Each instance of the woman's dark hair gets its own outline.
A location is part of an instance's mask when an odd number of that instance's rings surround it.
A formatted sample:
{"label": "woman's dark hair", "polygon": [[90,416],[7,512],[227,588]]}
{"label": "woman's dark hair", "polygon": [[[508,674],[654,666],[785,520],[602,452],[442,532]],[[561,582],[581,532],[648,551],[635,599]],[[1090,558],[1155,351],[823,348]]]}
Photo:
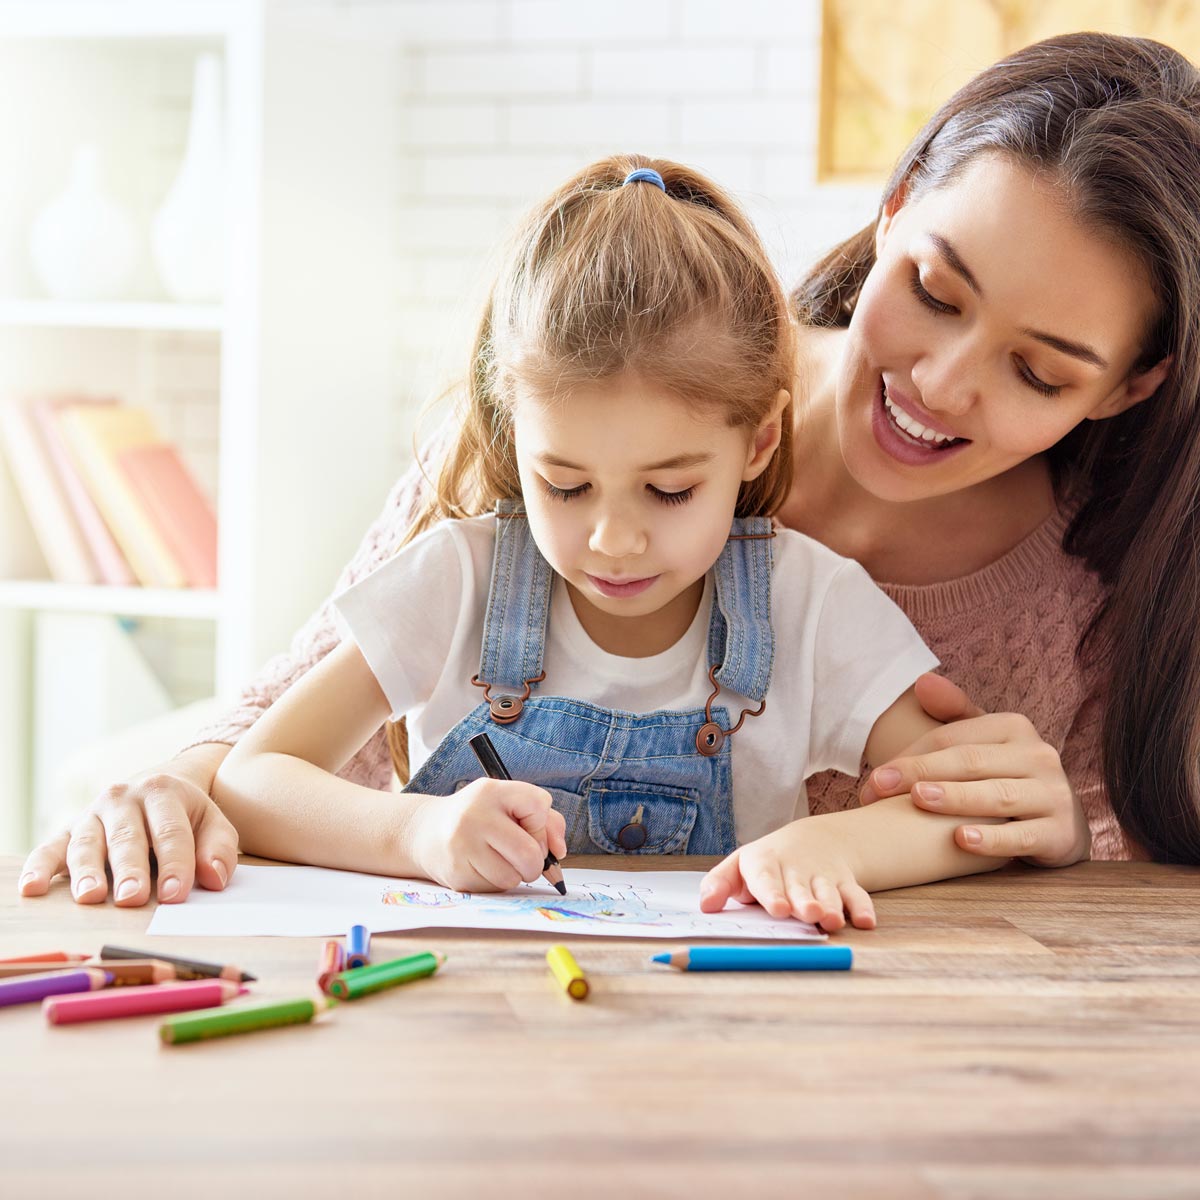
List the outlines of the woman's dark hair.
{"label": "woman's dark hair", "polygon": [[[1065,551],[1083,558],[1107,586],[1107,598],[1079,643],[1079,658],[1104,679],[1103,768],[1109,799],[1125,832],[1159,861],[1200,863],[1200,72],[1181,54],[1155,41],[1081,32],[1034,43],[984,71],[948,100],[923,128],[898,163],[885,190],[881,213],[903,186],[907,200],[948,183],[979,153],[999,153],[1059,183],[1080,222],[1133,255],[1147,274],[1158,303],[1134,373],[1170,357],[1169,375],[1153,396],[1114,418],[1082,423],[1049,452],[1057,487],[1077,489],[1083,500],[1063,539]],[[874,259],[874,225],[841,244],[812,269],[792,296],[800,321],[817,326],[846,327]]]}

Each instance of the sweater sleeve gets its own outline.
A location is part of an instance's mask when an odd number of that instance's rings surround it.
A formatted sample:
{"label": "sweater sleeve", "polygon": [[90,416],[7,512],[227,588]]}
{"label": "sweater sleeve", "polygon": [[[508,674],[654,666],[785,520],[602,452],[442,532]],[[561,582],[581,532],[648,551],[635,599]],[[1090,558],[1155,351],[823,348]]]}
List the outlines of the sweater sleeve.
{"label": "sweater sleeve", "polygon": [[[332,598],[371,573],[394,554],[430,487],[426,474],[439,455],[443,438],[436,436],[419,452],[419,456],[392,489],[380,514],[369,527],[354,556],[343,569],[332,592],[293,637],[289,649],[271,658],[244,688],[236,706],[217,721],[199,730],[185,748],[212,742],[233,745],[286,690],[339,644],[340,636]],[[339,772],[342,777],[380,790],[388,787],[391,775],[391,761],[386,738],[386,727],[382,727]]]}

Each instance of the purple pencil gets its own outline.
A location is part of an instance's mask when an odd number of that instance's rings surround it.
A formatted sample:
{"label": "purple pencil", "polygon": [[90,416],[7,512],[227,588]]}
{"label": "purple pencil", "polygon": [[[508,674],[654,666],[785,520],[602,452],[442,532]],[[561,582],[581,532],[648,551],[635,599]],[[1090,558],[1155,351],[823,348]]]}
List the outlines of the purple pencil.
{"label": "purple pencil", "polygon": [[111,973],[98,969],[87,968],[79,970],[11,979],[0,983],[0,1007],[38,1001],[48,996],[95,990],[105,987],[112,981]]}

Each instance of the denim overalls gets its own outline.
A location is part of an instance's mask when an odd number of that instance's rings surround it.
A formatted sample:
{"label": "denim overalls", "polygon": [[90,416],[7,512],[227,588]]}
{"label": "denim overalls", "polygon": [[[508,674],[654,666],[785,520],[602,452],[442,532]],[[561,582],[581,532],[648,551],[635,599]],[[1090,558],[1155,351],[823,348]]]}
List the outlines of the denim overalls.
{"label": "denim overalls", "polygon": [[[747,717],[763,711],[775,647],[770,617],[771,525],[767,518],[735,519],[729,540],[714,566],[716,602],[712,605],[707,650],[713,692],[704,708],[633,714],[555,695],[529,694],[544,677],[542,665],[554,573],[537,548],[520,504],[504,501],[498,506],[496,537],[479,672],[473,682],[484,689],[484,701],[448,733],[404,790],[429,795],[450,795],[482,775],[468,738],[487,732],[513,778],[547,788],[564,817],[569,853],[726,855],[736,848],[730,736]],[[730,731],[728,709],[712,704],[722,687],[760,706],[746,711]]]}

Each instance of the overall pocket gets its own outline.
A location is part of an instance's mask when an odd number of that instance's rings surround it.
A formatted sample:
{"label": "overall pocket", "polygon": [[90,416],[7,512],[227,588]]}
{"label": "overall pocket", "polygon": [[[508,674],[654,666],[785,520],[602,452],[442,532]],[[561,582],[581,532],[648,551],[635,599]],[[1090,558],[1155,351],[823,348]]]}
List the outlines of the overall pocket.
{"label": "overall pocket", "polygon": [[592,782],[587,795],[588,823],[591,840],[604,852],[616,854],[676,854],[685,852],[699,812],[699,793],[697,789],[615,780]]}

